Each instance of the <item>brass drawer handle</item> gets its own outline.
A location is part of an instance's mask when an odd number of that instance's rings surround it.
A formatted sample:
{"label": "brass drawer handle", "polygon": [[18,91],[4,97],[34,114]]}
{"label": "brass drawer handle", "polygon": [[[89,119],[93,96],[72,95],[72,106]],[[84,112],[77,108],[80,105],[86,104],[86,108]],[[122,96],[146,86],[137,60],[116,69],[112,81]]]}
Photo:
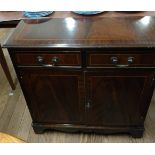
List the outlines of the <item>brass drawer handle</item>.
{"label": "brass drawer handle", "polygon": [[118,58],[116,57],[111,57],[112,64],[116,65],[114,66],[119,68],[130,67],[128,66],[134,63],[134,57],[128,57],[128,61],[127,59],[128,64],[118,64]]}
{"label": "brass drawer handle", "polygon": [[51,61],[53,63],[51,64],[44,64],[43,61],[44,63],[44,58],[41,56],[37,56],[37,62],[44,67],[52,67],[59,63],[60,61],[61,60],[57,57],[53,57]]}
{"label": "brass drawer handle", "polygon": [[127,65],[123,64],[117,64],[119,65],[115,65],[115,67],[122,68],[129,67],[128,63]]}
{"label": "brass drawer handle", "polygon": [[129,65],[133,64],[134,62],[134,57],[128,57],[128,64],[116,64],[115,66],[120,68],[129,67]]}

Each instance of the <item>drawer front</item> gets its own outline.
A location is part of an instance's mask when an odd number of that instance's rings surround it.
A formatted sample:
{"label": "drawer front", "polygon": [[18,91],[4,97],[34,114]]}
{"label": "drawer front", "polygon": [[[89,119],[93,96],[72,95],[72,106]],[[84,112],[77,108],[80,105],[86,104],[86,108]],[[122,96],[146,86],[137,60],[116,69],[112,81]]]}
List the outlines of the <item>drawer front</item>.
{"label": "drawer front", "polygon": [[119,67],[124,66],[129,67],[132,66],[130,67],[138,66],[136,67],[149,66],[155,66],[155,54],[106,54],[88,53],[87,65],[91,67]]}
{"label": "drawer front", "polygon": [[81,65],[81,61],[80,52],[78,53],[73,54],[75,53],[56,54],[58,53],[54,54],[55,53],[49,54],[35,53],[16,53],[15,56],[16,63],[17,65],[26,66],[46,66],[50,65],[57,66],[79,66]]}

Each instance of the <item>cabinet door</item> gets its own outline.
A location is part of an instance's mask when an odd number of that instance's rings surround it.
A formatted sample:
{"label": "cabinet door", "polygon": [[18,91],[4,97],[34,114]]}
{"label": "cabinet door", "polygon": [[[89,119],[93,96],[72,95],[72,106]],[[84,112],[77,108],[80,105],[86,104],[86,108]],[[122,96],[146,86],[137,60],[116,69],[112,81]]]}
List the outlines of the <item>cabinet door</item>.
{"label": "cabinet door", "polygon": [[121,126],[129,126],[142,125],[145,118],[146,112],[148,108],[153,91],[153,86],[154,80],[153,76],[150,72],[138,71],[130,71],[126,69],[122,71],[116,70],[107,71],[103,72],[87,72],[86,75],[87,100],[86,109],[86,120],[87,124],[92,125],[103,125],[112,126],[116,125]]}
{"label": "cabinet door", "polygon": [[24,94],[33,119],[33,122],[38,123],[36,122],[43,123],[55,123],[62,124],[60,123],[67,124],[76,123],[80,123],[82,119],[82,110],[83,106],[82,91],[83,84],[82,73],[79,71],[56,71],[45,69],[36,69],[38,68],[32,69],[26,69],[26,68],[20,73],[22,77],[21,81],[21,85],[23,89]]}

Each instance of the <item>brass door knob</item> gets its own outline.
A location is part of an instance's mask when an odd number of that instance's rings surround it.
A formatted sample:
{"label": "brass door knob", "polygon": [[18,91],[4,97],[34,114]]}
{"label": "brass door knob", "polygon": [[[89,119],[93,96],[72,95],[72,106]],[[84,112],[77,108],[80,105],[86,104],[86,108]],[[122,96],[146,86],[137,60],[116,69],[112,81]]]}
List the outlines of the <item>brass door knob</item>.
{"label": "brass door knob", "polygon": [[128,57],[128,64],[133,64],[134,62],[134,57]]}
{"label": "brass door knob", "polygon": [[53,57],[52,60],[53,65],[57,65],[55,64],[59,63],[60,59],[57,57]]}
{"label": "brass door knob", "polygon": [[118,58],[116,57],[111,57],[111,60],[112,64],[118,64]]}
{"label": "brass door knob", "polygon": [[44,61],[44,60],[42,56],[38,56],[37,59],[38,62],[41,63]]}

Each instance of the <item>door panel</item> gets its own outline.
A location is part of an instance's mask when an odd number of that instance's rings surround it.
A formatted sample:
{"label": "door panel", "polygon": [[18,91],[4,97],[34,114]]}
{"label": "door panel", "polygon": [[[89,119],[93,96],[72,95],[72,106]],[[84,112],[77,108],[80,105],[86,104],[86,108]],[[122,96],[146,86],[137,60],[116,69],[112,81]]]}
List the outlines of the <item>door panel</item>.
{"label": "door panel", "polygon": [[142,114],[143,108],[146,107],[147,102],[149,96],[148,95],[149,89],[151,89],[153,82],[153,75],[150,73],[136,72],[136,73],[131,71],[129,72],[127,71],[123,73],[122,71],[118,72],[114,71],[108,72],[104,71],[106,72],[87,72],[86,75],[87,100],[87,105],[90,104],[88,105],[90,106],[86,106],[86,120],[87,124],[96,125],[101,125],[116,126],[114,125],[124,126],[133,125],[131,126],[138,125],[142,125],[142,124],[144,117]]}
{"label": "door panel", "polygon": [[62,123],[66,124],[75,123],[80,123],[82,120],[82,114],[83,100],[81,95],[83,84],[82,73],[78,71],[73,72],[71,71],[57,71],[43,70],[39,69],[39,73],[37,69],[25,69],[25,70],[21,72],[22,78],[22,85],[28,104],[29,108],[32,112],[32,117],[34,122],[45,123]]}

